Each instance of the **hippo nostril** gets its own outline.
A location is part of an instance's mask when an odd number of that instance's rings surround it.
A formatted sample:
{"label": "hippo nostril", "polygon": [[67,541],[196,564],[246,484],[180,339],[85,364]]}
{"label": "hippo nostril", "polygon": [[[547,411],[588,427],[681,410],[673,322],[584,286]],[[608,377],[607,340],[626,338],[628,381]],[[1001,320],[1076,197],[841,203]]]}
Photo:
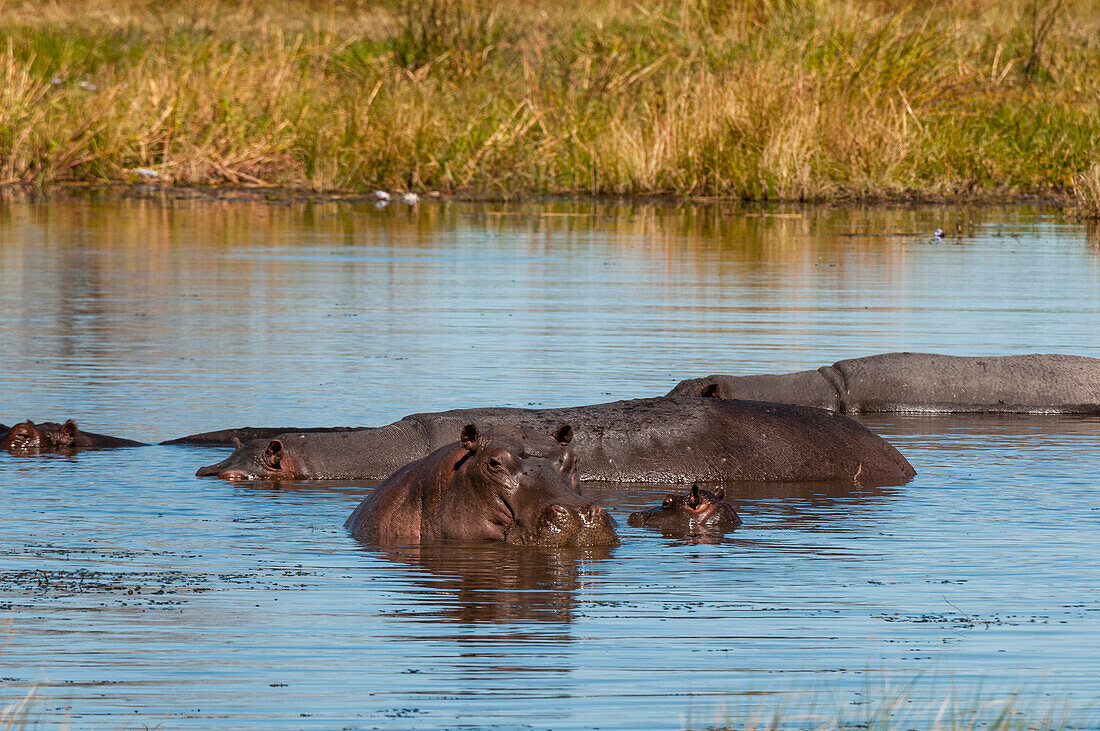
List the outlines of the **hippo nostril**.
{"label": "hippo nostril", "polygon": [[577,512],[559,504],[552,504],[544,510],[540,521],[547,527],[552,527],[557,530],[564,530],[569,526],[574,525],[577,519]]}
{"label": "hippo nostril", "polygon": [[602,507],[595,505],[588,505],[583,508],[581,512],[583,521],[587,525],[591,526],[599,524],[604,520],[604,511]]}

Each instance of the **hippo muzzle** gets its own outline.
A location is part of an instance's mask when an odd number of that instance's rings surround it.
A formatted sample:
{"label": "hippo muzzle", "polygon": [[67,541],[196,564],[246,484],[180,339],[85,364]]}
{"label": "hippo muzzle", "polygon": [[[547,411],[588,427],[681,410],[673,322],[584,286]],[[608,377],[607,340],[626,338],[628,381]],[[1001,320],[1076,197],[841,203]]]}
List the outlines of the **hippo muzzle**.
{"label": "hippo muzzle", "polygon": [[516,545],[559,546],[614,546],[619,544],[616,532],[616,521],[602,508],[594,504],[588,504],[578,507],[568,507],[558,504],[552,504],[545,508],[538,516],[533,527],[528,528],[517,523],[506,535],[505,542]]}

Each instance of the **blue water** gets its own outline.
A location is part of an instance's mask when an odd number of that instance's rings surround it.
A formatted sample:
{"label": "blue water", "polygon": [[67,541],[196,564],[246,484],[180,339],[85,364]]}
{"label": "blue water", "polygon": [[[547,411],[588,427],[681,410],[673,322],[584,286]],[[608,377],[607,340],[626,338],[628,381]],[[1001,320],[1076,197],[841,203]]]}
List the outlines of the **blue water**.
{"label": "blue water", "polygon": [[[382,552],[357,545],[340,525],[373,483],[236,484],[191,476],[225,451],[165,447],[0,459],[0,711],[34,728],[676,728],[771,722],[776,713],[792,728],[872,718],[886,705],[901,727],[1012,705],[1027,717],[1099,726],[1100,674],[1100,418],[867,416],[862,421],[898,446],[920,474],[899,488],[731,484],[727,489],[746,523],[723,543],[695,545],[625,526],[626,513],[663,497],[661,486],[586,484],[620,521],[623,545],[610,551],[534,551],[480,544]],[[378,211],[367,205],[88,198],[0,203],[0,421],[76,419],[85,429],[148,441],[228,426],[382,424],[411,412],[480,405],[569,405],[662,394],[682,378],[718,373],[784,372],[892,349],[968,354],[1063,352],[1100,357],[1100,248],[1093,232],[1040,208],[796,209],[771,211],[663,206],[421,204]],[[933,242],[935,227],[960,234]]]}

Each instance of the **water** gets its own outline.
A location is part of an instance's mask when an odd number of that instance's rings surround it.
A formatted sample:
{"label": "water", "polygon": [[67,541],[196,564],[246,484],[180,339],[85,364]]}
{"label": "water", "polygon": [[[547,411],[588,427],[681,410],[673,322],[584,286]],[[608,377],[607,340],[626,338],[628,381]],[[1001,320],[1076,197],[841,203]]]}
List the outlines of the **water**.
{"label": "water", "polygon": [[[0,457],[0,708],[33,693],[17,717],[32,727],[121,728],[683,728],[784,717],[795,728],[834,718],[865,720],[884,702],[902,719],[930,721],[949,699],[948,715],[1014,702],[1026,716],[1097,725],[1100,623],[1100,418],[943,416],[864,416],[864,423],[896,444],[920,472],[908,486],[881,489],[812,485],[728,485],[745,525],[722,543],[696,545],[625,526],[626,513],[663,497],[657,486],[593,484],[586,488],[620,519],[622,546],[609,551],[534,551],[476,544],[380,551],[359,546],[339,526],[373,483],[232,484],[191,475],[224,451],[162,446],[64,456]],[[0,207],[0,422],[74,418],[86,429],[147,441],[228,426],[382,424],[412,412],[480,405],[570,405],[665,393],[678,379],[712,373],[783,372],[892,349],[970,354],[1063,352],[1100,357],[1100,253],[1094,233],[1041,209],[822,209],[772,211],[564,203],[523,206],[433,204],[376,211],[370,205],[139,200],[93,196],[47,202],[9,200]],[[952,235],[933,242],[937,225]]]}

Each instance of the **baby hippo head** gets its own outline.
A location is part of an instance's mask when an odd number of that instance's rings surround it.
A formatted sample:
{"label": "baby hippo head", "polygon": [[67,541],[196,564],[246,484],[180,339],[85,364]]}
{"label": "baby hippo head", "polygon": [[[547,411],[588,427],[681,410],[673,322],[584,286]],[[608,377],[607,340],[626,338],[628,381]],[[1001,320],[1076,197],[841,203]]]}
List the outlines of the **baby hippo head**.
{"label": "baby hippo head", "polygon": [[696,483],[686,495],[667,495],[661,506],[633,513],[629,516],[628,525],[656,529],[668,534],[691,536],[696,535],[718,535],[736,528],[743,523],[733,507],[724,501],[725,492],[722,487],[713,492],[700,489]]}

